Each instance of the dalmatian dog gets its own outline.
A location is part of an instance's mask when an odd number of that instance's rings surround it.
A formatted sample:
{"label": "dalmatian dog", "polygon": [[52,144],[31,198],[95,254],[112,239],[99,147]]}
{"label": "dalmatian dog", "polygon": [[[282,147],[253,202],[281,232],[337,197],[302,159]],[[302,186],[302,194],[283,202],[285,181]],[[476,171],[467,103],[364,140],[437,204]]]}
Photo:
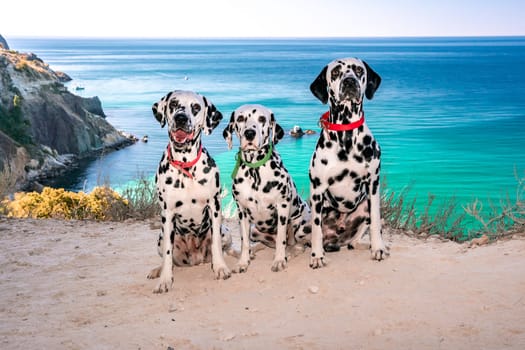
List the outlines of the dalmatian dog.
{"label": "dalmatian dog", "polygon": [[168,126],[169,143],[160,161],[156,175],[156,188],[161,211],[162,228],[158,241],[158,250],[162,260],[161,266],[152,270],[147,278],[161,278],[153,292],[158,293],[167,292],[173,285],[173,264],[180,266],[191,266],[212,261],[212,269],[217,279],[230,277],[231,273],[224,260],[222,247],[221,230],[222,212],[221,214],[219,172],[215,162],[201,143],[202,130],[208,135],[221,122],[222,114],[205,97],[193,92],[185,91],[172,91],[152,105],[152,112],[162,127]]}
{"label": "dalmatian dog", "polygon": [[233,196],[237,204],[240,223],[241,241],[241,256],[233,272],[246,272],[250,261],[250,240],[260,242],[267,246],[276,248],[271,270],[275,272],[285,269],[287,264],[286,246],[298,248],[309,242],[309,232],[310,209],[298,194],[294,182],[285,167],[279,154],[274,147],[284,136],[284,132],[281,126],[277,124],[271,110],[261,105],[243,105],[233,112],[229,123],[223,132],[223,136],[227,142],[230,149],[232,148],[232,135],[236,134],[239,139],[240,148],[236,158],[237,162],[232,175],[233,182],[232,187]]}
{"label": "dalmatian dog", "polygon": [[330,109],[320,120],[322,131],[311,160],[309,173],[310,179],[310,205],[312,209],[312,223],[311,244],[312,248],[310,267],[319,268],[325,265],[325,252],[336,251],[345,245],[350,249],[354,248],[369,229],[372,257],[379,261],[389,256],[389,251],[382,238],[380,207],[380,148],[364,120],[363,98],[372,99],[381,81],[380,76],[365,62],[356,58],[346,58],[332,61],[324,68],[310,86],[311,92],[324,104],[328,103]]}

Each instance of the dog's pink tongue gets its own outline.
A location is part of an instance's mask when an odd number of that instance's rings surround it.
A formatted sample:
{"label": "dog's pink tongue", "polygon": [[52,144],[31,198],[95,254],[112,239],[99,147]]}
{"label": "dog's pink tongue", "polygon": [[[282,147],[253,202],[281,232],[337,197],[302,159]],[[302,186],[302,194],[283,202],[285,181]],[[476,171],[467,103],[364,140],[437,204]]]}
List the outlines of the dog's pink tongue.
{"label": "dog's pink tongue", "polygon": [[186,132],[180,129],[179,129],[172,133],[172,134],[176,142],[180,143],[184,143],[189,137],[190,135]]}

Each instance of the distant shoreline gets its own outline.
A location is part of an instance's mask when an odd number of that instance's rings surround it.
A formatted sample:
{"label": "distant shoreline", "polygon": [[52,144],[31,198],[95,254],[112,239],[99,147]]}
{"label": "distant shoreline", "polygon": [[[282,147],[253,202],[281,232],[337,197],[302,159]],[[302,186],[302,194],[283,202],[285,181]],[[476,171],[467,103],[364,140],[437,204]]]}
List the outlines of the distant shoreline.
{"label": "distant shoreline", "polygon": [[149,37],[125,36],[102,37],[94,36],[9,36],[9,41],[18,40],[44,40],[48,39],[59,40],[106,40],[110,41],[115,40],[135,40],[139,41],[160,40],[181,40],[185,41],[198,40],[209,40],[226,41],[230,40],[241,41],[245,40],[254,41],[303,40],[377,40],[407,39],[421,40],[436,39],[440,40],[469,39],[524,39],[525,35],[491,35],[469,36],[361,36],[357,37],[339,36],[304,36],[277,37],[279,36],[269,37],[262,36],[256,37],[215,37],[211,36],[195,37],[186,37],[168,36],[164,37],[154,36]]}

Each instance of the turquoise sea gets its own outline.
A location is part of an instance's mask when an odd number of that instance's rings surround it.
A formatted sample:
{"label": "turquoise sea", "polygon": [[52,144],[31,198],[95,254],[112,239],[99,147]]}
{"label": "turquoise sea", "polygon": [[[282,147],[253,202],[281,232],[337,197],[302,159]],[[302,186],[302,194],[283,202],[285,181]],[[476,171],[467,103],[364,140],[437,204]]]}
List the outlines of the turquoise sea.
{"label": "turquoise sea", "polygon": [[[279,123],[288,131],[295,125],[318,130],[317,121],[326,108],[310,94],[309,85],[327,63],[336,58],[355,56],[363,59],[382,76],[382,83],[373,100],[366,101],[365,110],[368,123],[383,149],[382,174],[386,179],[388,192],[409,189],[410,196],[417,196],[421,209],[426,203],[428,193],[435,194],[437,203],[454,197],[462,205],[477,199],[497,201],[507,195],[515,196],[517,182],[515,174],[525,177],[525,37],[470,37],[463,38],[246,39],[146,39],[99,39],[15,38],[9,40],[10,46],[18,51],[35,53],[56,70],[64,71],[74,79],[69,85],[72,92],[78,84],[85,88],[77,94],[85,96],[100,96],[110,124],[139,136],[148,135],[149,141],[85,162],[79,168],[53,183],[74,190],[88,190],[106,180],[118,188],[137,177],[139,173],[153,175],[167,141],[166,130],[161,129],[151,113],[151,105],[171,90],[180,89],[194,90],[208,97],[224,115],[223,123],[203,142],[219,163],[223,183],[228,189],[235,151],[228,151],[221,135],[232,111],[243,103],[262,103],[273,110]],[[312,136],[295,139],[288,136],[277,146],[302,195],[308,196],[308,165],[318,137]]]}

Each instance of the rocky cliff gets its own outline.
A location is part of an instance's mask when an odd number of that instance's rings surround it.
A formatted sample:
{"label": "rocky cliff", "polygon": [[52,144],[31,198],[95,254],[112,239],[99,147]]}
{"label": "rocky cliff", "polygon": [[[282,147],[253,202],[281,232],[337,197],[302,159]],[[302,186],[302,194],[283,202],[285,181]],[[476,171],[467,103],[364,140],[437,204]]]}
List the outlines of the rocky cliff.
{"label": "rocky cliff", "polygon": [[9,50],[9,47],[6,40],[4,39],[2,35],[0,35],[0,48],[2,48],[8,50]]}
{"label": "rocky cliff", "polygon": [[72,94],[62,83],[70,79],[66,74],[54,71],[44,62],[33,54],[20,53],[0,48],[0,170],[8,164],[21,183],[36,180],[41,177],[48,177],[65,168],[74,160],[92,155],[103,150],[120,147],[132,142],[106,121],[100,100],[96,97],[85,98]]}

